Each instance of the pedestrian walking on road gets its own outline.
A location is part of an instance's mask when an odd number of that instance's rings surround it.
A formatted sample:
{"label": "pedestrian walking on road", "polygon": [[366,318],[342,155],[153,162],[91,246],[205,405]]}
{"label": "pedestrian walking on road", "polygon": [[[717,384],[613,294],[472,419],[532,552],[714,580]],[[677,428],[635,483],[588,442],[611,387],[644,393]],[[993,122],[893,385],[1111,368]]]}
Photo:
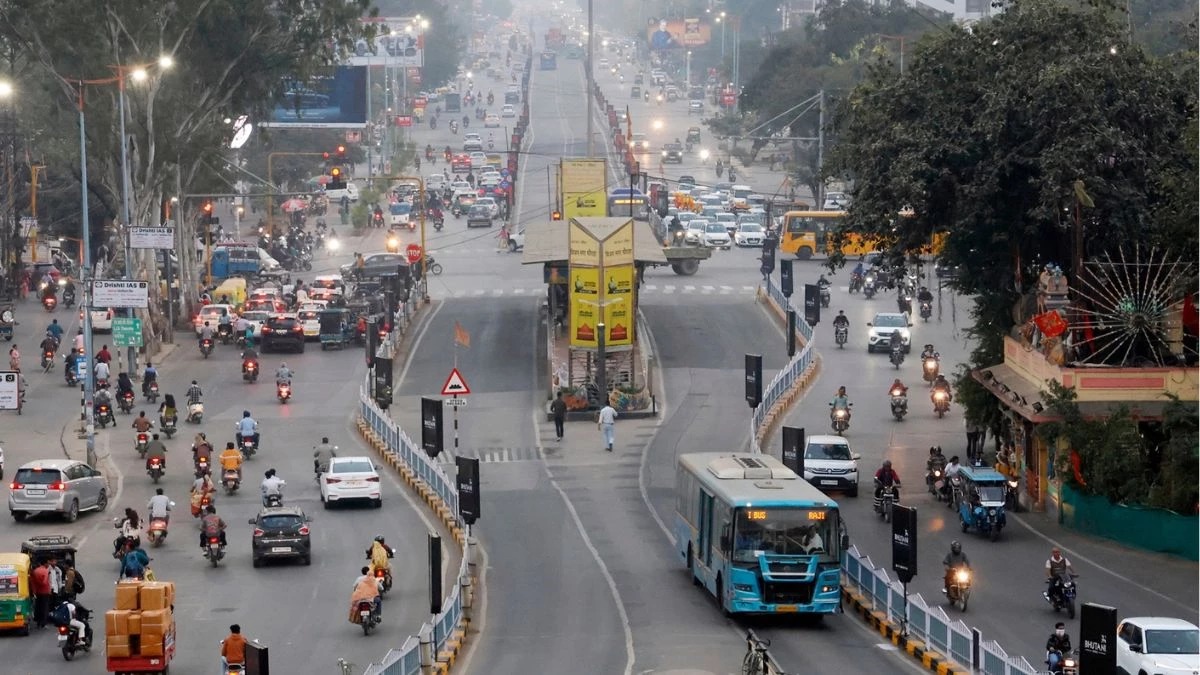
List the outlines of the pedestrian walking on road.
{"label": "pedestrian walking on road", "polygon": [[597,417],[598,427],[602,432],[606,450],[612,452],[615,439],[615,420],[618,415],[614,408],[610,404],[606,404],[599,412]]}
{"label": "pedestrian walking on road", "polygon": [[973,459],[982,455],[984,435],[984,429],[982,425],[964,418],[964,425],[968,442],[968,448],[967,452],[968,456]]}
{"label": "pedestrian walking on road", "polygon": [[550,408],[555,426],[556,440],[561,441],[564,436],[564,426],[567,407],[561,392],[559,392],[555,400],[551,403]]}

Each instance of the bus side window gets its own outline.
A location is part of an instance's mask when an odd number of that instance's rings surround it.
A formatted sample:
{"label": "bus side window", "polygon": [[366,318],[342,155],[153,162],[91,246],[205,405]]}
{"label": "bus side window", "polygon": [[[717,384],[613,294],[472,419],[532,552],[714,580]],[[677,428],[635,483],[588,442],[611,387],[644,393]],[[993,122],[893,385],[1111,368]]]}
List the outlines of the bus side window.
{"label": "bus side window", "polygon": [[720,550],[727,555],[729,554],[731,549],[730,532],[730,524],[727,522],[722,526],[720,538]]}

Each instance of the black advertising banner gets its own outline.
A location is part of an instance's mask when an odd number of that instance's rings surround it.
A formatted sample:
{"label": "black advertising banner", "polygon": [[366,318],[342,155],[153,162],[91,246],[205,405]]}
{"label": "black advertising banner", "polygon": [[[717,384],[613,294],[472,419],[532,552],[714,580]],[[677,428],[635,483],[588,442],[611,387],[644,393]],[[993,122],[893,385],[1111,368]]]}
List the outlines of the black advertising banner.
{"label": "black advertising banner", "polygon": [[797,344],[797,316],[794,309],[789,308],[787,311],[786,348],[789,359],[795,355]]}
{"label": "black advertising banner", "polygon": [[762,401],[762,355],[745,354],[745,398],[751,408],[756,408]]}
{"label": "black advertising banner", "polygon": [[436,457],[443,451],[443,404],[442,399],[421,397],[421,414],[422,428],[421,437],[422,449],[431,457]]}
{"label": "black advertising banner", "polygon": [[908,507],[896,504],[892,508],[892,568],[902,582],[908,584],[917,574],[917,510],[913,507]]}
{"label": "black advertising banner", "polygon": [[793,260],[789,259],[785,259],[780,261],[781,292],[786,298],[790,298],[793,294],[794,287],[793,266]]}
{"label": "black advertising banner", "polygon": [[374,396],[376,403],[381,409],[386,410],[392,402],[393,386],[393,372],[392,359],[376,356],[374,360]]}
{"label": "black advertising banner", "polygon": [[1080,633],[1079,640],[1080,672],[1092,675],[1114,675],[1116,671],[1116,644],[1117,608],[1090,603],[1084,603],[1081,607]]}
{"label": "black advertising banner", "polygon": [[365,338],[364,342],[366,351],[365,354],[366,362],[369,367],[372,363],[379,346],[379,338],[378,333],[379,327],[376,319],[373,317],[367,320]]}
{"label": "black advertising banner", "polygon": [[456,480],[459,498],[459,512],[466,524],[471,526],[480,516],[480,486],[479,459],[459,456],[455,458],[457,473]]}
{"label": "black advertising banner", "polygon": [[781,459],[783,464],[802,478],[804,474],[804,466],[803,449],[805,441],[805,429],[783,426],[781,434],[782,440],[782,446]]}
{"label": "black advertising banner", "polygon": [[255,641],[246,643],[246,667],[245,671],[247,675],[270,675],[269,662],[269,648]]}
{"label": "black advertising banner", "polygon": [[428,553],[429,565],[430,613],[435,616],[442,611],[443,598],[442,591],[442,557],[441,536],[431,533],[428,536]]}
{"label": "black advertising banner", "polygon": [[815,284],[804,284],[804,307],[805,319],[808,324],[815,327],[820,321],[819,287]]}

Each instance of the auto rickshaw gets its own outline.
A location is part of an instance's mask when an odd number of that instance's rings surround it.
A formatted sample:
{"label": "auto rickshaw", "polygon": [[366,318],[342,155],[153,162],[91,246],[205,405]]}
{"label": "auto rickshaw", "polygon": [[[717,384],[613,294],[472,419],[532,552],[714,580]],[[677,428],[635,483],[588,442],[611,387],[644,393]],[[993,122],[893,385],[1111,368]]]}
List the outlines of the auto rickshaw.
{"label": "auto rickshaw", "polygon": [[696,145],[701,143],[701,129],[697,125],[692,127],[688,128],[685,142],[690,145]]}
{"label": "auto rickshaw", "polygon": [[323,351],[333,347],[340,349],[354,340],[356,331],[354,322],[350,311],[344,308],[337,308],[333,309],[327,308],[318,313],[319,331],[319,338]]}
{"label": "auto rickshaw", "polygon": [[464,193],[458,194],[454,197],[452,211],[458,216],[467,213],[477,200],[477,195],[472,193]]}
{"label": "auto rickshaw", "polygon": [[1006,495],[1008,488],[1005,476],[991,468],[972,466],[962,466],[959,472],[963,485],[963,497],[958,505],[962,531],[966,532],[973,527],[981,534],[986,535],[993,541],[997,540],[1002,529],[1006,524],[1005,507]]}
{"label": "auto rickshaw", "polygon": [[33,566],[37,566],[44,560],[52,557],[61,564],[69,564],[74,567],[77,549],[71,537],[66,535],[42,535],[29,538],[21,544],[21,553],[30,556]]}
{"label": "auto rickshaw", "polygon": [[31,557],[24,553],[0,553],[0,630],[15,630],[24,636],[28,636],[33,619],[33,596],[30,584]]}

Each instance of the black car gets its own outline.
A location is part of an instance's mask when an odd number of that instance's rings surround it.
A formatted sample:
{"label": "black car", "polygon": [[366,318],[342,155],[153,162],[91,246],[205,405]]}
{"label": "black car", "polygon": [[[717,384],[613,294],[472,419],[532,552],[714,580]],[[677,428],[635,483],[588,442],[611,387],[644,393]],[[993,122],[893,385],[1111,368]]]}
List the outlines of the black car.
{"label": "black car", "polygon": [[261,349],[263,353],[274,351],[291,350],[301,353],[305,351],[305,338],[302,324],[295,315],[271,315],[263,324],[261,330]]}
{"label": "black car", "polygon": [[662,150],[662,161],[665,163],[683,163],[684,149],[679,143],[667,143]]}
{"label": "black car", "polygon": [[393,273],[408,275],[408,265],[405,255],[396,253],[377,253],[366,256],[364,260],[364,266],[360,269],[353,263],[341,266],[340,271],[343,278],[361,279],[377,277],[382,274]]}
{"label": "black car", "polygon": [[468,212],[467,217],[467,228],[479,226],[491,228],[493,224],[490,210],[487,206],[481,205],[473,205]]}
{"label": "black car", "polygon": [[300,558],[305,566],[311,564],[312,551],[309,524],[310,520],[300,508],[284,506],[261,509],[255,518],[248,520],[254,528],[252,536],[252,560],[254,568],[260,567],[266,558]]}

